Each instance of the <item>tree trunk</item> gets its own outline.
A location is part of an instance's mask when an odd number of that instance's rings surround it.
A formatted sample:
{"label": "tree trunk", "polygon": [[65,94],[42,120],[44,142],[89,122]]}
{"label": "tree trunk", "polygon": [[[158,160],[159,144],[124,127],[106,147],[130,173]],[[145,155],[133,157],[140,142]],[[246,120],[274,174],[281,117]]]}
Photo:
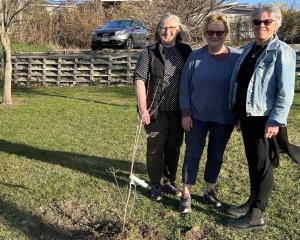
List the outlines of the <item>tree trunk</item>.
{"label": "tree trunk", "polygon": [[3,104],[7,105],[12,104],[11,87],[12,77],[12,70],[11,53],[10,40],[7,32],[2,29],[1,34],[1,41],[3,48],[3,58],[4,62],[3,67],[3,87],[2,104]]}

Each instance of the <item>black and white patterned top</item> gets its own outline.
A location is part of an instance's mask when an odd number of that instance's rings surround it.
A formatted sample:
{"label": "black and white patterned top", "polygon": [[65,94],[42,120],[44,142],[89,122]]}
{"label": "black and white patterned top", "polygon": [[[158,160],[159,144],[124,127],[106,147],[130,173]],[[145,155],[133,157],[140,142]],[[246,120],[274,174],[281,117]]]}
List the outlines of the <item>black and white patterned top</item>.
{"label": "black and white patterned top", "polygon": [[[165,72],[163,81],[162,92],[162,98],[161,102],[159,106],[159,111],[175,111],[179,110],[179,90],[180,86],[181,74],[183,69],[184,61],[181,55],[175,46],[173,47],[164,47],[162,51],[164,62],[165,60]],[[134,80],[142,80],[146,81],[148,76],[149,66],[149,61],[148,50],[144,49],[140,56],[139,60],[137,62],[135,71],[134,76]]]}

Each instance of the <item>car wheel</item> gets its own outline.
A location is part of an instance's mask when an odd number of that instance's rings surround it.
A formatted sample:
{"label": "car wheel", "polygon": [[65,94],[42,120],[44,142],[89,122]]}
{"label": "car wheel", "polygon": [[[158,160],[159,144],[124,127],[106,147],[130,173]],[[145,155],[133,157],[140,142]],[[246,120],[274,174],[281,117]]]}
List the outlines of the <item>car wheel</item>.
{"label": "car wheel", "polygon": [[134,41],[132,37],[131,37],[126,41],[125,45],[125,49],[128,49],[129,50],[134,48]]}
{"label": "car wheel", "polygon": [[92,51],[101,50],[102,48],[103,47],[99,46],[92,45],[91,47]]}

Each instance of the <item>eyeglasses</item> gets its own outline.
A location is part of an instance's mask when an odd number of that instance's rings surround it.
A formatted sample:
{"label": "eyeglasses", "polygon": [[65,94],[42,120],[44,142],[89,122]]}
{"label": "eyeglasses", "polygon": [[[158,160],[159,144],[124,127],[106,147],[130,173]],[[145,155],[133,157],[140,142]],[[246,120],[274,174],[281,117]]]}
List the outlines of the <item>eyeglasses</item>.
{"label": "eyeglasses", "polygon": [[216,36],[220,37],[224,35],[225,31],[215,31],[207,30],[206,33],[208,36],[214,36],[212,35],[216,34]]}
{"label": "eyeglasses", "polygon": [[167,31],[168,29],[172,31],[178,28],[176,27],[178,26],[172,26],[168,27],[160,27],[160,30],[163,31]]}
{"label": "eyeglasses", "polygon": [[271,19],[260,20],[258,19],[253,19],[253,24],[256,26],[260,26],[263,22],[265,26],[268,26],[275,20]]}

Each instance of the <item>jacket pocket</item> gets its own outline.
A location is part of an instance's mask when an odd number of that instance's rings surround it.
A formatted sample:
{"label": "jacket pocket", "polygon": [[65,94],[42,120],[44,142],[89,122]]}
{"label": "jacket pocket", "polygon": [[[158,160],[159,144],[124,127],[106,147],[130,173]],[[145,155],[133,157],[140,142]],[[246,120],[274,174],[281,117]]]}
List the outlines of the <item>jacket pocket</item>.
{"label": "jacket pocket", "polygon": [[275,64],[277,54],[276,51],[269,51],[263,59],[258,66],[260,68],[267,69],[271,67],[271,66]]}
{"label": "jacket pocket", "polygon": [[271,67],[273,64],[274,66],[274,61],[262,61],[259,65],[258,67],[263,69],[267,69]]}

